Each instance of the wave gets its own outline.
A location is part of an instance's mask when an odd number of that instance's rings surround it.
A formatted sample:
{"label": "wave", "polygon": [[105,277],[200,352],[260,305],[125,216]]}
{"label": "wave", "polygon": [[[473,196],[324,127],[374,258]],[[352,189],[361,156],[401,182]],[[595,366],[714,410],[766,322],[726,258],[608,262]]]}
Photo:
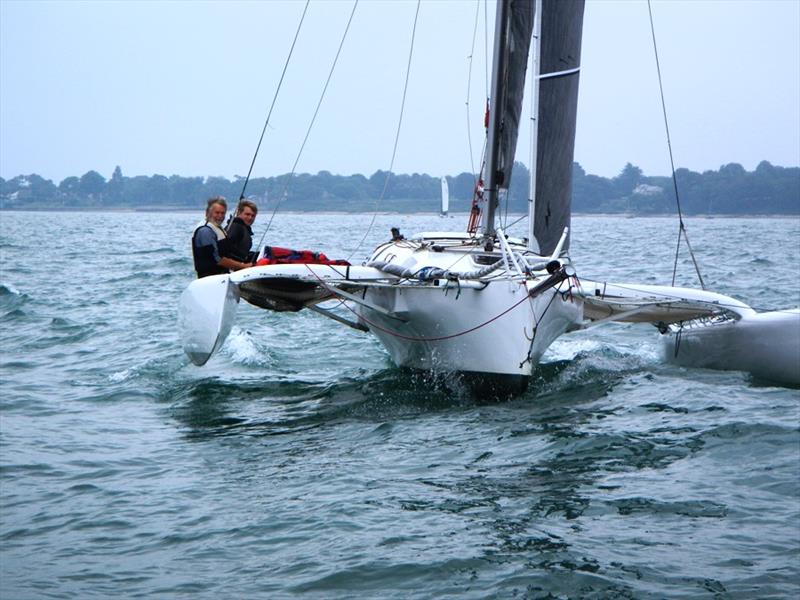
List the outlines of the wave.
{"label": "wave", "polygon": [[2,320],[5,322],[12,322],[19,319],[20,320],[24,319],[28,315],[25,311],[19,308],[16,308],[7,312],[2,315]]}
{"label": "wave", "polygon": [[12,284],[8,283],[0,283],[0,297],[13,296],[21,296],[21,292],[15,288]]}
{"label": "wave", "polygon": [[648,498],[635,497],[610,501],[610,505],[617,509],[620,515],[628,515],[640,513],[660,515],[667,514],[690,517],[721,518],[726,517],[729,509],[723,504],[712,501],[704,500],[669,502],[660,501]]}
{"label": "wave", "polygon": [[[104,285],[108,285],[125,283],[141,281],[145,281],[149,283],[156,281],[167,281],[174,278],[174,273],[159,273],[147,270],[141,270],[119,277],[114,277],[102,282]],[[127,291],[121,290],[115,294],[117,296],[130,293]]]}
{"label": "wave", "polygon": [[120,251],[112,251],[107,254],[111,256],[131,256],[155,254],[176,254],[177,252],[175,248],[167,246],[163,246],[161,247],[138,250]]}
{"label": "wave", "polygon": [[8,311],[5,315],[6,318],[20,318],[26,314],[21,311],[21,307],[29,301],[29,296],[19,290],[11,284],[7,283],[0,283],[0,310]]}

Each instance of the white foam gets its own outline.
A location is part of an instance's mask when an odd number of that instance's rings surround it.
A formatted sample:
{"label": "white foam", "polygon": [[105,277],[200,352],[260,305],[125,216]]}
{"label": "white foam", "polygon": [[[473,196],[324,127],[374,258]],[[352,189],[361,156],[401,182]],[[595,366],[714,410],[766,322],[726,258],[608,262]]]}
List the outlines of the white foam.
{"label": "white foam", "polygon": [[124,381],[130,378],[134,371],[134,368],[128,368],[121,371],[116,372],[108,376],[108,381],[115,383],[119,383]]}
{"label": "white foam", "polygon": [[249,366],[263,366],[269,364],[269,356],[256,342],[250,333],[234,325],[224,345],[222,350],[234,363]]}
{"label": "white foam", "polygon": [[660,345],[660,340],[656,340],[653,342],[642,342],[636,345],[636,353],[643,363],[655,363],[662,362],[662,353]]}
{"label": "white foam", "polygon": [[566,339],[562,337],[554,341],[545,353],[544,357],[547,361],[568,360],[572,360],[581,353],[589,353],[600,350],[604,344],[594,339]]}

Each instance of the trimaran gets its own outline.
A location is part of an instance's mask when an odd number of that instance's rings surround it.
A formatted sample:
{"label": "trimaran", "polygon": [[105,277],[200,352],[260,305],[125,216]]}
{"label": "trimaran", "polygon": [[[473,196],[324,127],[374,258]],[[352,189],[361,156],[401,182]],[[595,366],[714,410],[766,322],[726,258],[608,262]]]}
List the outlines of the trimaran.
{"label": "trimaran", "polygon": [[[194,364],[202,365],[219,349],[231,329],[239,299],[266,310],[285,311],[308,309],[377,336],[397,366],[447,373],[460,373],[471,385],[508,394],[524,390],[537,363],[552,342],[565,333],[611,321],[654,323],[664,335],[667,356],[677,362],[700,367],[745,370],[764,378],[795,385],[800,384],[800,309],[760,314],[738,300],[714,292],[666,286],[596,282],[579,279],[569,257],[570,204],[584,0],[498,0],[496,13],[485,166],[475,195],[484,207],[477,232],[426,232],[382,242],[362,265],[277,264],[254,267],[192,281],[181,297],[179,322],[184,350]],[[526,240],[509,238],[494,219],[501,192],[510,185],[530,51],[532,55],[532,123],[530,233]],[[350,313],[343,316],[322,305],[329,300],[342,301]]]}

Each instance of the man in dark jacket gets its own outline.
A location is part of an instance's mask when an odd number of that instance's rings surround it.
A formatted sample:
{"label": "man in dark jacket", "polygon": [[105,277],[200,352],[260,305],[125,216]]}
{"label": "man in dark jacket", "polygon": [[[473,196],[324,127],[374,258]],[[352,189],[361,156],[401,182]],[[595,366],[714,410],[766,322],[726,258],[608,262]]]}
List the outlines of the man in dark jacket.
{"label": "man in dark jacket", "polygon": [[192,247],[195,269],[199,278],[214,275],[227,273],[231,270],[237,270],[252,266],[251,262],[237,260],[231,257],[230,243],[221,227],[227,208],[226,200],[221,197],[214,197],[208,200],[205,216],[205,221],[195,229],[192,240]]}
{"label": "man in dark jacket", "polygon": [[227,255],[237,260],[241,260],[245,262],[254,262],[257,253],[251,252],[252,242],[252,225],[257,215],[258,210],[256,204],[250,201],[242,199],[238,204],[235,216],[231,222],[227,225],[226,230],[228,242],[228,248]]}

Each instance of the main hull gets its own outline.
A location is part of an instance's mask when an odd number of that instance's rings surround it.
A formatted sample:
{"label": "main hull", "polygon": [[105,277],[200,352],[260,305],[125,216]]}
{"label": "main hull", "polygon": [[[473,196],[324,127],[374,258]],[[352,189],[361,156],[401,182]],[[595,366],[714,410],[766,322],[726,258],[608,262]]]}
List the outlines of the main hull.
{"label": "main hull", "polygon": [[357,310],[362,321],[381,342],[397,366],[439,372],[456,372],[476,374],[527,378],[543,354],[555,339],[581,321],[581,307],[553,288],[533,297],[529,296],[530,284],[498,280],[479,288],[404,287],[368,289],[364,299],[398,316],[393,318],[361,306]]}
{"label": "main hull", "polygon": [[[583,319],[582,302],[569,294],[570,281],[561,279],[548,284],[551,275],[545,270],[524,272],[511,266],[510,250],[519,256],[526,251],[524,245],[506,241],[509,250],[504,254],[501,248],[484,249],[470,237],[438,232],[416,236],[410,241],[397,241],[377,248],[368,264],[377,264],[404,277],[392,285],[365,288],[362,296],[365,302],[356,309],[361,322],[378,338],[397,366],[446,373],[463,373],[472,381],[504,380],[518,382],[511,387],[522,387],[545,351],[557,337],[579,325]],[[426,279],[418,274],[431,269],[439,270],[438,279]],[[491,269],[493,264],[499,268],[485,276],[468,275]]]}

